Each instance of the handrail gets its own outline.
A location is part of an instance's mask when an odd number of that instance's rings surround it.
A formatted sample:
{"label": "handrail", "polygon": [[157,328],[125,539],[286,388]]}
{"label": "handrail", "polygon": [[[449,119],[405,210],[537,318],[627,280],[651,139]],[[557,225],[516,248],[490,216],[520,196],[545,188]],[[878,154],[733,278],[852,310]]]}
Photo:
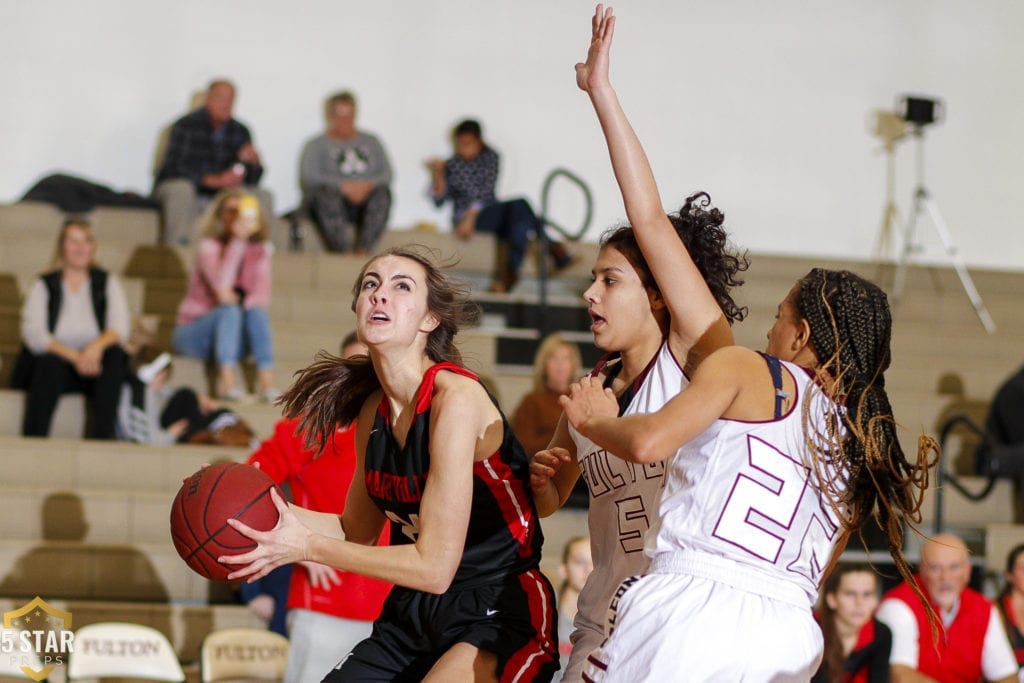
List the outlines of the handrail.
{"label": "handrail", "polygon": [[[590,188],[579,176],[564,168],[555,168],[547,176],[542,184],[539,223],[537,233],[539,252],[538,274],[539,278],[539,331],[542,339],[550,332],[547,313],[548,289],[547,255],[548,251],[548,238],[546,228],[550,227],[570,241],[577,241],[588,231],[593,215],[593,198]],[[560,177],[565,178],[578,187],[583,193],[585,204],[585,214],[578,231],[570,232],[552,220],[549,215],[549,200],[551,189],[555,181]]]}
{"label": "handrail", "polygon": [[[568,240],[577,241],[585,234],[591,223],[593,211],[593,199],[590,187],[578,176],[565,168],[556,168],[549,173],[543,183],[541,193],[541,211],[540,220],[542,227],[550,226]],[[560,177],[564,177],[579,188],[583,192],[585,203],[585,215],[579,228],[574,232],[570,232],[550,219],[548,209],[550,190],[555,181]]]}
{"label": "handrail", "polygon": [[[941,533],[943,529],[943,517],[942,506],[944,495],[944,480],[948,479],[950,485],[966,498],[974,502],[979,502],[989,496],[994,488],[997,477],[990,475],[983,489],[976,493],[966,488],[952,472],[945,471],[944,460],[940,459],[937,470],[936,489],[935,533]],[[940,452],[945,453],[946,441],[953,429],[959,425],[963,425],[985,440],[986,436],[984,429],[980,426],[969,416],[962,414],[952,414],[942,425],[939,438]]]}

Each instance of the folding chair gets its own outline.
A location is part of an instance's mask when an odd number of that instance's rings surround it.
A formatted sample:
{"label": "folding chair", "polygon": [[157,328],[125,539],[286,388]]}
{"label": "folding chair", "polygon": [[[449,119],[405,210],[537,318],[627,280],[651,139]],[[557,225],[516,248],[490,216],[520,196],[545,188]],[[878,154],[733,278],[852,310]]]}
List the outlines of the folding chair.
{"label": "folding chair", "polygon": [[231,628],[212,632],[205,638],[201,648],[201,683],[234,680],[279,680],[283,678],[290,642],[284,637],[269,630],[245,628]]}
{"label": "folding chair", "polygon": [[73,654],[69,658],[67,677],[69,681],[110,677],[134,678],[176,682],[184,682],[185,676],[172,646],[162,632],[150,627],[136,624],[116,622],[101,622],[80,628],[75,633]]}

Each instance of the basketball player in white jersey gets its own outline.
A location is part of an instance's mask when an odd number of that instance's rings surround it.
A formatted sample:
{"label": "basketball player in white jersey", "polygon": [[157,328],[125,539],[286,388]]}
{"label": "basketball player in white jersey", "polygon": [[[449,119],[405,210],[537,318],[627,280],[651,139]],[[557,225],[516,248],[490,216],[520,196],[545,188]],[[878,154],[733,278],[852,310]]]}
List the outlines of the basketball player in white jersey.
{"label": "basketball player in white jersey", "polygon": [[[722,224],[724,217],[703,192],[690,196],[677,214],[666,215],[647,157],[639,146],[621,145],[622,133],[606,130],[611,160],[630,225],[605,233],[593,271],[594,281],[584,295],[589,304],[595,345],[608,353],[592,374],[617,396],[621,415],[655,411],[679,391],[704,357],[734,341],[729,324],[745,315],[728,294],[731,286],[739,284],[737,275],[748,263],[730,251]],[[586,656],[603,642],[608,604],[620,582],[628,576],[646,571],[648,560],[643,552],[643,539],[656,514],[657,501],[664,479],[665,464],[636,465],[617,458],[569,428],[563,417],[548,449],[535,455],[531,467],[531,483],[540,515],[552,514],[565,500],[582,472],[590,495],[589,522],[594,568],[579,597],[572,653],[562,680],[579,682]]]}
{"label": "basketball player in white jersey", "polygon": [[[821,658],[821,635],[810,610],[835,553],[878,505],[880,520],[901,573],[910,576],[901,552],[902,519],[915,517],[927,478],[928,455],[935,441],[921,436],[916,460],[908,461],[900,450],[882,376],[890,361],[891,317],[884,292],[850,272],[814,269],[790,291],[768,336],[768,355],[733,346],[718,350],[699,364],[688,386],[656,413],[621,416],[615,396],[595,378],[583,378],[561,402],[572,426],[598,446],[641,467],[664,461],[668,468],[659,513],[646,541],[651,573],[624,581],[608,609],[609,640],[588,658],[583,680],[620,681],[807,681]],[[587,63],[577,66],[577,83],[589,94],[612,149],[623,148],[628,156],[643,153],[608,80],[608,54],[614,27],[613,15],[598,5]]]}

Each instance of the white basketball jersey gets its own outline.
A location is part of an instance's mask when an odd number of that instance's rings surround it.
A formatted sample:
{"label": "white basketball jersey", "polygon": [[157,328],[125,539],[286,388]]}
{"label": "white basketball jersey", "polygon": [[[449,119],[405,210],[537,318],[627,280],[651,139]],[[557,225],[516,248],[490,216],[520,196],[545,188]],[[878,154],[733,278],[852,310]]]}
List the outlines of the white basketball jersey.
{"label": "white basketball jersey", "polygon": [[818,595],[818,586],[840,535],[840,526],[834,510],[815,485],[817,478],[808,450],[803,422],[803,402],[809,399],[808,428],[824,435],[827,420],[839,420],[839,410],[801,367],[783,362],[782,369],[794,377],[797,390],[788,413],[777,420],[756,423],[720,419],[671,458],[657,518],[648,539],[648,554],[653,556],[685,549],[708,553],[733,560],[744,566],[800,586],[812,606]]}
{"label": "white basketball jersey", "polygon": [[[644,465],[627,462],[598,446],[570,426],[569,430],[576,447],[577,458],[589,490],[590,500],[588,519],[594,568],[579,596],[576,623],[603,632],[610,600],[623,578],[646,572],[650,561],[644,553],[645,535],[654,522],[658,499],[664,480],[666,461]],[[642,376],[624,415],[656,412],[689,382],[667,344],[663,343],[651,364]]]}

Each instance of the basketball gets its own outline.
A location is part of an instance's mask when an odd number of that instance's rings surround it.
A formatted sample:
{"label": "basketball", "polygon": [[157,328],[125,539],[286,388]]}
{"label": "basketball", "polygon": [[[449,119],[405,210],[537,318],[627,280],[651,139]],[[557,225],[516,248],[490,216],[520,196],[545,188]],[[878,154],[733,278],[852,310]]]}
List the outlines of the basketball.
{"label": "basketball", "polygon": [[249,465],[237,463],[219,463],[200,470],[184,481],[173,502],[170,518],[172,540],[178,553],[193,570],[210,580],[225,581],[228,574],[245,565],[226,565],[218,562],[217,557],[244,553],[257,547],[253,542],[228,525],[227,520],[234,517],[256,530],[267,531],[277,524],[279,515],[269,492],[277,486],[266,474]]}

